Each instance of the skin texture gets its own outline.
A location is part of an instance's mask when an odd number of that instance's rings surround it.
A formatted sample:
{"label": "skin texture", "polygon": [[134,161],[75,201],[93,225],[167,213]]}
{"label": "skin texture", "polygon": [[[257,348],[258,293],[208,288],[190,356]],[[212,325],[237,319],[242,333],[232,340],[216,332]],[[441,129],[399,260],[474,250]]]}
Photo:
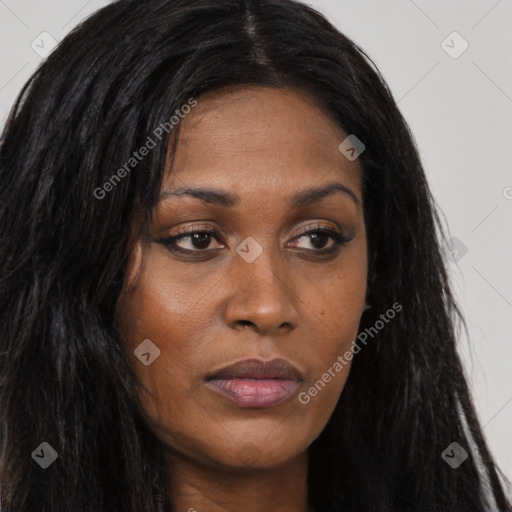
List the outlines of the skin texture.
{"label": "skin texture", "polygon": [[[305,94],[286,89],[243,87],[203,95],[195,107],[181,122],[176,158],[162,185],[162,192],[188,186],[214,188],[238,194],[240,203],[227,208],[184,195],[164,198],[155,210],[148,245],[138,242],[130,255],[125,285],[137,285],[122,303],[120,328],[123,344],[145,389],[140,390],[142,413],[157,436],[166,444],[174,499],[179,511],[307,511],[307,449],[327,424],[348,377],[350,362],[306,405],[299,402],[298,393],[306,391],[352,346],[364,308],[367,280],[367,252],[359,162],[346,159],[337,147],[348,136]],[[205,374],[232,363],[253,357],[267,361],[281,356],[299,369],[305,377],[294,394],[279,405],[266,408],[241,408],[205,386]],[[335,192],[308,206],[292,210],[290,200],[297,191],[338,181],[356,195],[359,205],[347,193]],[[194,252],[190,257],[175,254],[156,240],[178,234],[177,228],[185,225],[217,232],[218,238],[185,238],[175,243]],[[299,237],[304,231],[321,228],[341,230],[352,239],[329,256],[319,255],[335,243],[332,238]],[[145,339],[150,339],[162,353],[147,367],[135,357],[133,350]],[[264,251],[249,264],[235,250],[250,235]]]}

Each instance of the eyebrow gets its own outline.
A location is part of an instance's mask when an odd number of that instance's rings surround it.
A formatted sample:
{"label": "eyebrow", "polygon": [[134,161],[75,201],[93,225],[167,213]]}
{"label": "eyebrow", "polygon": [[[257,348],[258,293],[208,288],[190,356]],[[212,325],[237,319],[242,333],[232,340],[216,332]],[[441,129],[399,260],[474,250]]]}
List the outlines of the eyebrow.
{"label": "eyebrow", "polygon": [[[238,195],[230,192],[207,188],[191,187],[182,187],[172,191],[165,191],[160,195],[159,202],[172,197],[180,197],[185,195],[193,197],[207,203],[219,205],[225,207],[234,207],[240,203],[240,199]],[[291,207],[295,209],[307,206],[311,204],[315,203],[332,194],[338,192],[342,193],[351,198],[358,207],[362,207],[359,199],[351,189],[338,182],[333,182],[321,187],[312,187],[294,194],[291,201]]]}

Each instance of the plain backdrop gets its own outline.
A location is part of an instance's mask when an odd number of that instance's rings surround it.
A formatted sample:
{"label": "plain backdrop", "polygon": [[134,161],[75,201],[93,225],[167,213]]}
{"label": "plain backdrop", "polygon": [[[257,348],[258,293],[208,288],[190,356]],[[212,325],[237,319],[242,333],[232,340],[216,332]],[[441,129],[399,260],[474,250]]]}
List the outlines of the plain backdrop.
{"label": "plain backdrop", "polygon": [[[312,0],[308,3],[323,13],[345,34],[362,47],[380,69],[414,134],[433,193],[445,217],[450,235],[455,239],[447,250],[453,284],[469,327],[469,341],[462,331],[459,345],[485,435],[497,462],[508,478],[512,479],[512,156],[512,0],[366,0]],[[58,42],[81,20],[109,2],[99,0],[0,0],[0,127],[4,124],[8,112],[22,86],[41,62],[53,39]]]}

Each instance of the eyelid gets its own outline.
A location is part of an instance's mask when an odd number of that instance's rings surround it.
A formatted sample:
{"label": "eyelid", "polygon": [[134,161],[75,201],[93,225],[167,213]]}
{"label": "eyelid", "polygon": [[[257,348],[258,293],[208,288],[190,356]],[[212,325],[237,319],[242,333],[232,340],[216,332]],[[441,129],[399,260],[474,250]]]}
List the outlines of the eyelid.
{"label": "eyelid", "polygon": [[335,224],[335,227],[331,225],[326,224],[322,224],[322,222],[328,222],[326,221],[314,221],[313,224],[308,225],[300,227],[300,231],[293,235],[291,239],[295,239],[312,231],[318,230],[322,230],[334,232],[341,234],[343,234],[343,231],[339,225],[333,221],[329,221]]}
{"label": "eyelid", "polygon": [[211,232],[217,234],[216,229],[210,226],[206,225],[187,225],[183,226],[179,226],[177,229],[178,232],[177,235],[184,234],[199,232],[205,231],[206,232]]}
{"label": "eyelid", "polygon": [[[305,226],[302,226],[298,232],[291,237],[294,238],[299,235],[312,229],[333,229],[332,224],[336,225],[334,229],[338,229],[341,233],[343,231],[339,224],[335,221],[331,220],[330,221],[322,220],[317,220],[312,223]],[[199,232],[200,231],[211,231],[217,233],[217,228],[213,226],[206,224],[186,224],[188,225],[178,226],[176,229],[178,234]],[[327,225],[321,224],[324,222],[331,222],[331,225]]]}
{"label": "eyelid", "polygon": [[[301,227],[301,230],[291,236],[291,240],[310,234],[312,231],[319,230],[330,231],[343,236],[345,234],[336,221],[332,221],[336,226],[336,228],[331,225],[325,225],[321,223],[323,221],[314,221],[313,224]],[[172,235],[165,238],[175,238],[184,234],[193,234],[199,232],[205,232],[213,236],[217,239],[219,238],[218,230],[214,227],[205,224],[199,225],[190,225],[178,226],[176,235]]]}

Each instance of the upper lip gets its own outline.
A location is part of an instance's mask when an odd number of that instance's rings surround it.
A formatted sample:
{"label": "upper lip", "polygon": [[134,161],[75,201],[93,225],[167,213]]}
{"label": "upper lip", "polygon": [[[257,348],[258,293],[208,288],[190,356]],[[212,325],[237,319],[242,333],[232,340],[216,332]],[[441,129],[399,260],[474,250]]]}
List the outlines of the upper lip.
{"label": "upper lip", "polygon": [[277,358],[269,361],[264,361],[254,358],[237,362],[227,366],[217,371],[212,372],[206,376],[206,380],[221,379],[248,378],[259,379],[279,379],[302,380],[303,376],[301,372],[289,362],[281,358]]}

